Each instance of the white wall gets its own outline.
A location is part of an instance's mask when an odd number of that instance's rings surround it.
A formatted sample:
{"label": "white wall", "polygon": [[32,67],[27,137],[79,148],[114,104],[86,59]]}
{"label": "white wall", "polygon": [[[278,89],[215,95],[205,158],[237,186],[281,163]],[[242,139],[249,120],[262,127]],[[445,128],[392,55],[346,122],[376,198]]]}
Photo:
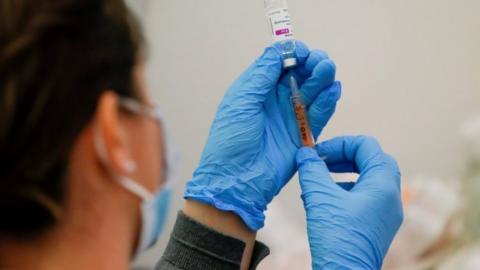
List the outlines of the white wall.
{"label": "white wall", "polygon": [[[404,175],[412,175],[420,172],[441,177],[452,177],[462,171],[463,152],[458,129],[462,121],[480,112],[480,0],[404,0],[400,1],[372,0],[357,1],[335,0],[291,0],[289,4],[297,38],[303,40],[313,48],[320,48],[327,51],[337,64],[337,76],[344,86],[343,96],[335,116],[323,135],[322,139],[344,134],[370,134],[378,137],[384,147],[398,159]],[[155,98],[162,105],[177,143],[183,155],[181,181],[178,190],[179,197],[184,182],[188,180],[197,163],[218,103],[227,87],[270,42],[269,29],[265,18],[262,0],[173,0],[130,0],[139,8],[149,41],[148,81]],[[290,206],[285,211],[292,212],[302,224],[303,216],[296,183],[292,183],[280,197],[277,203]],[[156,259],[163,245],[143,259],[147,264]],[[174,206],[179,209],[181,200],[177,199]]]}

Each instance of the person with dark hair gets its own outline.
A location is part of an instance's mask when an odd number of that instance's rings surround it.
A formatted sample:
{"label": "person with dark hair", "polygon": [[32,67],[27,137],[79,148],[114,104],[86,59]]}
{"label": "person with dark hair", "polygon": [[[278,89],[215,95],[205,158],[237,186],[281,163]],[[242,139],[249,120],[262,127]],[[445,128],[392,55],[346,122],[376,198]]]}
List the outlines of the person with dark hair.
{"label": "person with dark hair", "polygon": [[[150,98],[144,80],[144,43],[141,28],[122,0],[0,0],[0,269],[128,269],[132,259],[155,243],[165,221],[170,195],[171,145],[167,143],[161,114]],[[256,232],[263,227],[266,207],[298,170],[307,217],[308,230],[314,269],[379,269],[390,244],[402,220],[398,167],[393,159],[383,152],[376,141],[368,137],[342,137],[320,144],[314,149],[301,148],[290,103],[287,77],[282,70],[282,57],[276,45],[271,45],[230,87],[219,107],[198,167],[185,188],[185,207],[180,211],[168,244],[156,267],[160,269],[254,269],[269,252],[265,245],[255,241]],[[298,41],[297,56],[298,67],[293,72],[299,81],[315,139],[333,114],[341,92],[341,84],[335,81],[335,65],[324,52],[309,49]],[[358,172],[360,176],[358,183],[334,184],[328,172]]]}

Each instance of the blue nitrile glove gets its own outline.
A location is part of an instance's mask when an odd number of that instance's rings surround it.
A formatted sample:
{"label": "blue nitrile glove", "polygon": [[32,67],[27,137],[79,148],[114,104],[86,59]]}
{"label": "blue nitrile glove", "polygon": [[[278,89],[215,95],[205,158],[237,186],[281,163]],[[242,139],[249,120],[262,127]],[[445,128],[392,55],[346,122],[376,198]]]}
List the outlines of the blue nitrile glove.
{"label": "blue nitrile glove", "polygon": [[[309,148],[303,148],[298,151],[297,158],[302,197],[306,211],[308,233],[314,269],[380,269],[387,251],[403,219],[400,189],[400,173],[396,161],[383,151],[375,139],[364,136],[355,137],[340,137],[317,145],[317,151]],[[345,183],[337,185],[330,176],[330,172],[342,173],[351,172],[359,173],[358,181],[354,185]],[[320,157],[325,158],[324,162]]]}
{"label": "blue nitrile glove", "polygon": [[[267,48],[261,57],[254,62],[234,83],[227,92],[219,107],[198,167],[194,173],[193,178],[186,186],[185,198],[203,202],[224,211],[232,211],[242,218],[245,223],[250,229],[255,231],[263,227],[265,217],[263,213],[267,205],[293,175],[296,169],[295,156],[300,144],[295,118],[290,99],[289,78],[282,70],[282,57],[277,47],[273,46]],[[292,71],[297,78],[306,103],[314,136],[317,137],[334,112],[337,101],[340,97],[341,87],[339,82],[334,82],[335,66],[325,53],[318,51],[309,51],[305,45],[299,42],[297,48],[298,67]]]}

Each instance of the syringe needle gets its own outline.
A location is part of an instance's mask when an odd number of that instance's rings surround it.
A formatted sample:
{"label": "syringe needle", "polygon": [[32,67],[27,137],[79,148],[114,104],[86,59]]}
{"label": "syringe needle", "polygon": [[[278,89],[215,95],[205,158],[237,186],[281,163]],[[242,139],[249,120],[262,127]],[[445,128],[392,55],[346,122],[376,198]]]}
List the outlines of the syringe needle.
{"label": "syringe needle", "polygon": [[299,91],[297,82],[294,76],[292,76],[294,75],[290,76],[290,85],[292,93],[293,96],[297,97],[297,96],[299,97],[300,96],[300,92]]}

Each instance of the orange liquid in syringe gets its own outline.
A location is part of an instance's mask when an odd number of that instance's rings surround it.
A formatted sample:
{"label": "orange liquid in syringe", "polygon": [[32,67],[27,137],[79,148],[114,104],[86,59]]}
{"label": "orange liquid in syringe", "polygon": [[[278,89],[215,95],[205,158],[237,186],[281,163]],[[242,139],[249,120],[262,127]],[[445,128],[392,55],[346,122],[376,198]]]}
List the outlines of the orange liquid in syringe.
{"label": "orange liquid in syringe", "polygon": [[306,112],[305,106],[298,100],[299,99],[294,97],[292,100],[297,123],[300,135],[300,139],[303,146],[310,147],[314,147],[315,143],[313,137],[309,124],[308,119]]}

